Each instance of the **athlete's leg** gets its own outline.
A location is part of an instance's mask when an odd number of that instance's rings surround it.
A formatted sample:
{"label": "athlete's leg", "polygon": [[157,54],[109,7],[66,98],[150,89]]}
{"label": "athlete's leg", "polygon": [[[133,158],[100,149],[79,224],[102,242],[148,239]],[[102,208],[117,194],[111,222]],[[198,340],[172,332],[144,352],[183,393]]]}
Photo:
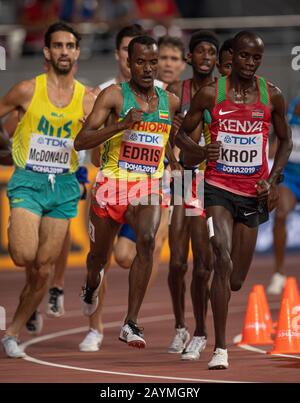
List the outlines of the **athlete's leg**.
{"label": "athlete's leg", "polygon": [[231,257],[233,264],[233,269],[230,280],[231,290],[236,291],[240,290],[245,280],[249,270],[252,260],[255,249],[257,238],[258,231],[258,227],[252,228],[248,227],[244,224],[236,222],[234,223],[232,240],[232,248]]}
{"label": "athlete's leg", "polygon": [[70,251],[71,241],[70,227],[68,230],[66,236],[64,240],[62,249],[60,254],[54,266],[54,272],[53,277],[51,283],[51,287],[56,287],[62,289],[64,288],[64,280],[65,272],[67,265],[68,256]]}
{"label": "athlete's leg", "polygon": [[205,219],[199,216],[193,216],[191,219],[191,236],[193,256],[193,273],[191,285],[191,294],[196,325],[194,336],[203,336],[207,337],[206,324],[206,318],[209,295],[209,289],[208,284],[213,265],[212,250],[209,242],[207,228]]}
{"label": "athlete's leg", "polygon": [[136,243],[130,239],[126,237],[122,236],[120,236],[117,241],[114,245],[113,250],[114,248],[114,256],[116,261],[120,266],[121,267],[125,269],[129,269],[130,268],[134,258],[136,255]]}
{"label": "athlete's leg", "polygon": [[168,281],[169,288],[170,290],[175,318],[175,328],[185,328],[185,319],[184,315],[185,309],[185,292],[186,288],[185,279],[185,275],[188,267],[187,262],[189,249],[190,231],[190,217],[185,216],[185,208],[181,205],[176,205],[173,209],[171,220],[169,227],[169,236],[170,258]]}
{"label": "athlete's leg", "polygon": [[106,265],[105,264],[104,271],[104,275],[99,292],[99,302],[96,310],[94,314],[92,314],[89,318],[89,327],[96,330],[100,333],[101,333],[102,335],[103,331],[102,312],[104,300],[106,292],[107,287],[106,274],[108,271],[110,267],[110,259]]}
{"label": "athlete's leg", "polygon": [[215,338],[215,349],[217,348],[226,349],[226,325],[228,310],[228,304],[231,296],[230,283],[230,278],[232,271],[233,265],[231,257],[233,226],[233,219],[231,214],[228,210],[221,206],[211,206],[206,209],[207,215],[207,219],[212,220],[211,224],[212,224],[214,231],[214,235],[210,239],[212,246],[214,255],[214,262],[213,266],[214,270],[213,278],[211,286],[210,295],[211,302],[214,320]]}
{"label": "athlete's leg", "polygon": [[274,272],[276,273],[285,274],[284,262],[286,245],[287,238],[286,223],[288,215],[293,211],[297,204],[297,200],[293,192],[288,188],[282,185],[279,189],[279,199],[277,208],[275,212],[275,218],[273,231],[274,239],[274,245],[275,263]]}
{"label": "athlete's leg", "polygon": [[158,268],[159,268],[162,249],[167,238],[168,234],[168,221],[169,213],[168,208],[163,208],[162,207],[160,224],[155,238],[155,246],[153,256],[153,266],[148,288],[152,285],[156,278],[158,272]]}
{"label": "athlete's leg", "polygon": [[90,238],[90,250],[87,257],[87,279],[86,284],[89,289],[96,289],[99,284],[99,275],[109,261],[112,250],[114,239],[118,231],[120,224],[109,218],[101,218],[97,216],[91,207],[90,212],[89,232]]}
{"label": "athlete's leg", "polygon": [[155,244],[155,237],[160,223],[161,213],[161,205],[144,205],[132,206],[130,205],[126,214],[126,217],[129,224],[132,225],[135,231],[137,239],[136,246],[137,253],[130,269],[129,280],[128,312],[124,322],[130,321],[136,323],[138,314],[146,291],[151,274],[153,262],[153,255]]}
{"label": "athlete's leg", "polygon": [[[40,303],[47,289],[49,276],[51,269],[61,250],[61,246],[65,238],[69,223],[68,220],[58,219],[47,217],[40,218],[29,212],[23,209],[12,209],[11,223],[9,230],[10,251],[14,256],[15,263],[19,265],[24,265],[28,273],[26,277],[27,283],[22,293],[19,304],[12,323],[7,330],[7,335],[17,336],[23,326]],[[29,256],[26,251],[31,251],[31,245],[35,254]],[[23,241],[18,247],[18,240]]]}

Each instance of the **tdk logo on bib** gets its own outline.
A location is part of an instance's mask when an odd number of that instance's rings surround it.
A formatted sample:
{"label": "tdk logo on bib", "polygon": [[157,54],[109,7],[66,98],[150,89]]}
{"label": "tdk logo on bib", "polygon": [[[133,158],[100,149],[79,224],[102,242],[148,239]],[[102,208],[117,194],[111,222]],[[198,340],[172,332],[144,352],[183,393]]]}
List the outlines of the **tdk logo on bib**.
{"label": "tdk logo on bib", "polygon": [[163,146],[163,136],[155,134],[153,134],[142,132],[135,132],[129,131],[124,133],[124,135],[123,140],[128,141],[135,142],[143,144],[155,145],[159,146]]}
{"label": "tdk logo on bib", "polygon": [[228,144],[233,143],[231,144],[249,145],[253,145],[257,144],[257,140],[256,136],[249,136],[245,137],[233,136],[226,135],[224,138],[224,142]]}
{"label": "tdk logo on bib", "polygon": [[65,139],[50,138],[48,137],[40,136],[40,137],[37,142],[38,142],[38,144],[54,147],[64,148],[68,148],[69,146],[69,142]]}

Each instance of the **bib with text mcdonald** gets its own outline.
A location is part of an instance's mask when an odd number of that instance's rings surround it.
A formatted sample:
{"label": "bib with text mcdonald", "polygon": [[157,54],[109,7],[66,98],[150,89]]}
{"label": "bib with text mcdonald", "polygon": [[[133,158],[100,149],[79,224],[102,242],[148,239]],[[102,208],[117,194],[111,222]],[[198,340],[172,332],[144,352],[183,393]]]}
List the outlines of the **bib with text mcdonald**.
{"label": "bib with text mcdonald", "polygon": [[70,168],[70,164],[73,147],[73,139],[67,138],[60,138],[44,135],[33,133],[30,134],[30,142],[25,169],[41,173],[56,174],[68,173]]}

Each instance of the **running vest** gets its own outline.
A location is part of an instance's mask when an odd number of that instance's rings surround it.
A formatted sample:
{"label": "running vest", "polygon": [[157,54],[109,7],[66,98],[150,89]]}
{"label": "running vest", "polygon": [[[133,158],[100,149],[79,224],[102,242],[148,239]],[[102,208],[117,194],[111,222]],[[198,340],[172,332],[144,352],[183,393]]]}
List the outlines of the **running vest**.
{"label": "running vest", "polygon": [[[182,90],[181,105],[180,110],[184,117],[190,108],[192,97],[191,92],[192,94],[191,88],[192,82],[191,78],[183,81],[182,86]],[[210,114],[208,110],[204,111],[203,121],[204,125],[203,126],[203,135],[199,141],[199,145],[203,146],[207,144],[210,144],[210,139],[209,124],[211,123],[211,119]],[[201,170],[205,170],[206,166],[206,162],[204,161],[199,164],[199,169]],[[193,169],[197,168],[198,167],[193,167]]]}
{"label": "running vest", "polygon": [[288,121],[292,131],[293,148],[288,161],[285,168],[285,172],[291,174],[300,176],[300,115],[297,115],[295,112],[296,107],[300,104],[300,97],[297,97],[292,100],[290,104],[289,103],[287,118],[288,116]]}
{"label": "running vest", "polygon": [[268,85],[265,79],[261,77],[256,77],[258,90],[258,97],[255,103],[249,104],[239,104],[231,102],[228,97],[228,80],[226,76],[218,79],[216,86],[216,99],[214,107],[211,114],[212,120],[210,126],[211,142],[221,141],[222,145],[218,162],[208,162],[205,174],[205,179],[207,183],[244,196],[257,196],[255,184],[258,179],[268,179],[268,166],[266,149],[271,118],[270,105],[270,98]]}
{"label": "running vest", "polygon": [[74,93],[71,102],[65,108],[59,108],[52,104],[48,98],[47,85],[47,75],[43,74],[35,77],[35,89],[33,97],[27,110],[19,123],[13,136],[12,152],[14,163],[17,167],[41,173],[55,174],[70,173],[74,173],[78,167],[78,159],[77,154],[73,147],[73,141],[83,125],[78,121],[84,116],[83,103],[85,88],[81,83],[75,80]]}
{"label": "running vest", "polygon": [[[165,147],[168,140],[171,127],[171,123],[167,93],[161,88],[155,87],[158,97],[158,107],[156,111],[152,113],[143,113],[142,122],[134,123],[131,128],[121,131],[105,142],[101,155],[103,175],[107,177],[133,181],[141,179],[145,179],[150,175],[154,178],[162,178],[164,170],[164,163]],[[121,83],[123,100],[123,104],[121,113],[119,117],[119,121],[123,120],[131,108],[140,108],[130,87],[128,82]]]}

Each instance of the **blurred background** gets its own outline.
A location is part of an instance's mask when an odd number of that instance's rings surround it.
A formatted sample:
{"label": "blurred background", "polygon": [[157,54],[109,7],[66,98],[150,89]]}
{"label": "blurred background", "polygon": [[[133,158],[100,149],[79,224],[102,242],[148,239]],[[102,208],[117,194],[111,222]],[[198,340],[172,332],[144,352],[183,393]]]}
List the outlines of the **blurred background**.
{"label": "blurred background", "polygon": [[[300,95],[300,0],[251,0],[229,0],[222,2],[218,0],[62,0],[0,0],[0,44],[5,50],[6,60],[1,59],[0,70],[1,77],[0,96],[4,95],[10,87],[20,80],[28,79],[43,72],[43,60],[42,53],[44,33],[48,25],[59,19],[76,25],[83,38],[81,45],[81,56],[77,77],[81,81],[91,86],[96,86],[115,75],[117,68],[114,57],[115,41],[115,34],[122,27],[137,21],[152,35],[157,38],[166,34],[181,37],[187,46],[191,34],[198,29],[209,29],[216,32],[221,42],[243,29],[250,29],[261,35],[265,42],[265,55],[259,73],[281,88],[288,102],[293,98]],[[9,209],[5,193],[7,182],[12,172],[11,168],[0,167],[0,268],[13,266],[7,254],[7,237],[6,233]],[[86,207],[83,203],[80,207],[80,216],[71,224],[75,227],[73,231],[73,253],[70,264],[84,264],[88,241],[85,227]],[[289,218],[289,250],[300,250],[300,206]],[[257,252],[270,252],[272,245],[271,222],[261,228]],[[187,67],[182,78],[191,77],[191,69]],[[162,259],[168,259],[168,250],[166,245]],[[92,169],[90,176],[91,182],[95,173]]]}

